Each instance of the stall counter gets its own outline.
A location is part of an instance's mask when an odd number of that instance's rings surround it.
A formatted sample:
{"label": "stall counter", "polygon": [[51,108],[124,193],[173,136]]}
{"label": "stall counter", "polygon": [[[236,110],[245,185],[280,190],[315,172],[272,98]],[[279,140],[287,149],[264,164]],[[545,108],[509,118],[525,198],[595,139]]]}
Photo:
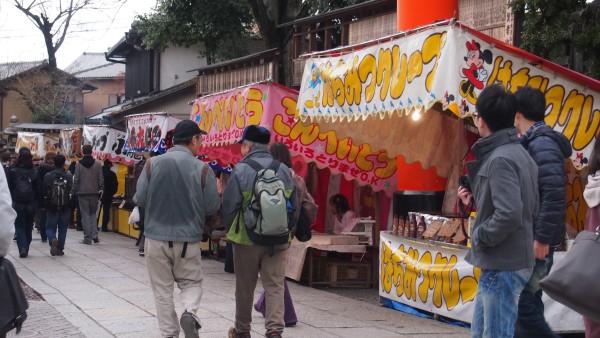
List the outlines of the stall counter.
{"label": "stall counter", "polygon": [[[446,317],[470,323],[472,316],[480,271],[464,261],[469,248],[463,246],[427,240],[423,240],[395,235],[389,232],[380,232],[379,271],[379,295],[384,298],[399,302],[413,307]],[[556,332],[583,332],[583,326],[582,316],[544,295],[545,317],[551,328]],[[554,267],[564,256],[566,252],[554,252]]]}

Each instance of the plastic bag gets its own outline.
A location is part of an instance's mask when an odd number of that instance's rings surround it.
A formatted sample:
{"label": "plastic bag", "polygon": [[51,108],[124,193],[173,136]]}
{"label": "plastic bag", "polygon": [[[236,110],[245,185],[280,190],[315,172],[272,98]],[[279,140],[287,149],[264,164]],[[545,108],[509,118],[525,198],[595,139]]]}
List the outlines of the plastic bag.
{"label": "plastic bag", "polygon": [[128,224],[134,224],[140,221],[140,217],[139,208],[136,206],[132,211],[130,215],[128,220]]}

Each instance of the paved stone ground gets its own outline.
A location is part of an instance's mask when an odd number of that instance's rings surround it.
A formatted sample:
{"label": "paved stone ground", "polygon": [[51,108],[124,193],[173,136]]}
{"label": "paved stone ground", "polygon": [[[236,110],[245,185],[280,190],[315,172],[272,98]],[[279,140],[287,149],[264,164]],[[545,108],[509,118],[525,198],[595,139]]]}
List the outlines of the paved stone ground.
{"label": "paved stone ground", "polygon": [[29,308],[27,312],[28,317],[24,323],[22,330],[18,335],[13,329],[6,337],[30,338],[28,337],[87,337],[73,325],[58,311],[45,301],[41,300],[33,301],[29,299]]}
{"label": "paved stone ground", "polygon": [[[156,310],[145,264],[144,258],[138,256],[132,239],[113,233],[101,233],[101,243],[89,246],[78,244],[81,237],[81,232],[69,231],[64,257],[50,257],[48,245],[35,238],[27,258],[20,260],[15,244],[10,250],[9,257],[14,263],[20,277],[43,297],[44,301],[31,300],[27,318],[22,333],[17,336],[11,333],[10,337],[139,337],[148,338],[160,336],[156,315]],[[293,283],[288,283],[292,294],[299,321],[297,326],[284,330],[284,337],[346,337],[357,338],[370,337],[465,338],[470,336],[468,330],[436,321],[420,318],[385,308],[381,306]],[[235,275],[223,272],[223,263],[212,260],[202,260],[204,294],[198,314],[202,322],[201,337],[226,337],[228,328],[232,326],[235,312]],[[252,336],[259,337],[264,335],[264,317],[253,311]],[[176,311],[180,312],[179,291],[175,290]],[[262,290],[260,282],[255,291],[255,299]]]}

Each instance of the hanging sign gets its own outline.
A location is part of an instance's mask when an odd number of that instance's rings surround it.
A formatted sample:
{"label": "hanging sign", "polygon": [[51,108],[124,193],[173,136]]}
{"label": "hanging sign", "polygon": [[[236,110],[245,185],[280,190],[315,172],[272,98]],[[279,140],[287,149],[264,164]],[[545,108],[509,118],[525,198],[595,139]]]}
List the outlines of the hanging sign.
{"label": "hanging sign", "polygon": [[41,158],[45,156],[47,152],[57,152],[59,148],[59,141],[56,137],[52,137],[48,135],[42,133],[28,132],[17,132],[17,140],[15,149],[18,151],[19,148],[24,147],[29,148],[34,158],[36,157]]}
{"label": "hanging sign", "polygon": [[118,162],[128,166],[133,164],[137,161],[141,160],[144,156],[136,154],[124,152],[124,147],[126,140],[126,133],[116,129],[111,128],[107,126],[99,126],[85,125],[83,129],[83,144],[88,144],[92,145],[93,151],[92,156],[99,160],[109,159],[113,162]]}
{"label": "hanging sign", "polygon": [[387,158],[385,150],[379,150],[371,144],[354,144],[351,138],[339,139],[334,131],[321,132],[317,123],[305,125],[295,118],[297,92],[275,83],[263,83],[248,86],[217,94],[199,98],[194,102],[190,118],[199,124],[200,128],[208,132],[203,138],[203,150],[211,159],[234,164],[242,157],[233,144],[241,138],[244,128],[248,125],[261,125],[271,130],[271,142],[281,142],[287,145],[293,157],[300,155],[304,163],[313,162],[320,168],[328,168],[335,174],[339,173],[349,180],[356,180],[363,185],[371,185],[374,191],[383,191],[390,195],[396,190],[396,158]]}
{"label": "hanging sign", "polygon": [[459,24],[427,29],[418,33],[391,39],[372,46],[345,54],[328,57],[325,53],[316,54],[306,61],[299,94],[296,114],[304,120],[308,118],[323,118],[327,121],[355,121],[372,116],[382,118],[419,114],[439,102],[442,108],[461,118],[472,116],[478,96],[485,87],[500,83],[513,93],[520,86],[527,85],[539,89],[545,94],[547,105],[545,122],[570,140],[573,150],[572,159],[578,170],[586,166],[599,130],[600,120],[600,82],[546,61]]}
{"label": "hanging sign", "polygon": [[180,120],[176,118],[172,117],[165,113],[146,113],[144,114],[131,115],[127,117],[127,141],[124,148],[126,152],[142,152],[147,153],[152,152],[165,153],[166,149],[165,139],[169,131],[173,130],[175,126]]}
{"label": "hanging sign", "polygon": [[60,131],[59,143],[60,145],[60,152],[70,161],[77,158],[77,154],[81,152],[82,133],[82,129],[79,128],[75,129],[64,129]]}

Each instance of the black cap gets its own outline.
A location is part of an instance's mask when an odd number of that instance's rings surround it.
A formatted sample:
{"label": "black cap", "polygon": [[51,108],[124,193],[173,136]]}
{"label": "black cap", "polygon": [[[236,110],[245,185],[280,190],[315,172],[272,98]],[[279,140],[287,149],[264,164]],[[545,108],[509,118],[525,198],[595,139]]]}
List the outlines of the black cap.
{"label": "black cap", "polygon": [[176,125],[174,129],[173,137],[179,139],[183,139],[191,137],[200,134],[206,135],[207,133],[199,128],[198,124],[190,120],[183,120]]}
{"label": "black cap", "polygon": [[263,144],[269,144],[270,140],[270,134],[269,130],[263,127],[256,125],[250,125],[244,129],[242,137],[237,143],[241,143],[245,140],[256,143]]}

